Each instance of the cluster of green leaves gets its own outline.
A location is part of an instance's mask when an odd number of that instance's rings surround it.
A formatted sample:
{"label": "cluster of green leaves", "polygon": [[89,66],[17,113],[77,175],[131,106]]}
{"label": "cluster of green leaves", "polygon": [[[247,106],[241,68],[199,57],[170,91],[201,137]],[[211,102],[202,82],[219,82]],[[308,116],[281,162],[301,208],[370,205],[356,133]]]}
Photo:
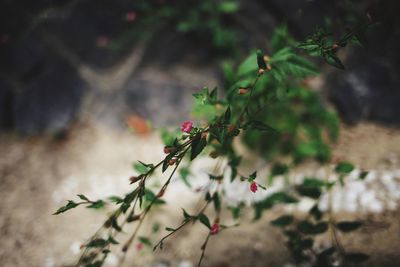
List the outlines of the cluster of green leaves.
{"label": "cluster of green leaves", "polygon": [[[283,215],[271,221],[271,225],[281,228],[287,239],[287,246],[292,255],[293,260],[297,263],[308,262],[314,262],[316,266],[336,266],[334,262],[338,260],[345,263],[359,263],[368,259],[368,255],[358,252],[347,252],[341,245],[338,239],[338,232],[345,234],[359,229],[362,225],[362,221],[344,221],[336,222],[330,209],[323,211],[319,209],[319,203],[320,199],[323,194],[330,194],[331,189],[336,185],[343,186],[345,177],[353,170],[353,165],[347,162],[341,162],[336,165],[334,169],[338,176],[337,181],[327,181],[317,178],[305,178],[302,183],[298,185],[294,185],[291,195],[283,192],[276,193],[270,196],[265,200],[256,204],[256,218],[258,218],[262,210],[271,208],[275,204],[279,204],[296,203],[300,197],[304,197],[312,199],[314,203],[305,218],[299,219],[290,214]],[[329,229],[332,237],[332,246],[319,251],[314,245],[316,236],[328,233]],[[363,179],[364,174],[361,174],[359,179]]]}
{"label": "cluster of green leaves", "polygon": [[[338,116],[323,105],[318,93],[305,86],[304,80],[318,74],[316,66],[298,54],[294,48],[286,45],[297,45],[287,32],[286,27],[278,28],[272,39],[272,56],[265,59],[267,66],[270,70],[260,78],[252,93],[249,103],[248,115],[257,121],[242,137],[245,143],[251,148],[256,150],[267,159],[271,159],[281,155],[290,155],[295,164],[299,163],[308,158],[314,158],[321,162],[327,162],[330,158],[329,142],[334,141],[338,134]],[[233,68],[225,66],[224,70],[227,82],[227,100],[232,107],[239,109],[247,104],[247,100],[237,93],[237,88],[247,88],[256,75],[258,67],[256,53],[248,57],[237,69],[236,73]],[[263,124],[269,127],[263,126],[266,131],[258,131],[257,126]]]}
{"label": "cluster of green leaves", "polygon": [[340,69],[344,69],[344,66],[342,62],[339,58],[337,54],[340,48],[347,46],[349,44],[357,44],[363,46],[367,45],[366,31],[371,23],[370,21],[358,24],[353,30],[350,30],[343,35],[339,40],[335,40],[333,35],[322,28],[317,27],[313,34],[307,38],[305,42],[299,44],[298,48],[303,50],[309,55],[323,58],[325,62],[335,67]]}

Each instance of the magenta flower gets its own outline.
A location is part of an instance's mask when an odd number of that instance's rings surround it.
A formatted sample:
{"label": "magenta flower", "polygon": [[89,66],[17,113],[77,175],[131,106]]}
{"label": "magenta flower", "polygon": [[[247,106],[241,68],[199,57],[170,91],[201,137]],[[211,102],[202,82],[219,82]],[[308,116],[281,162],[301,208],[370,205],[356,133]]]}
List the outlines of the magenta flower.
{"label": "magenta flower", "polygon": [[250,189],[254,194],[258,189],[258,187],[256,182],[252,182],[250,185]]}
{"label": "magenta flower", "polygon": [[181,131],[183,132],[190,133],[191,129],[192,129],[193,123],[190,121],[186,121],[182,123],[181,127]]}
{"label": "magenta flower", "polygon": [[210,234],[213,235],[218,234],[220,230],[220,227],[218,223],[214,223],[211,228],[210,230]]}

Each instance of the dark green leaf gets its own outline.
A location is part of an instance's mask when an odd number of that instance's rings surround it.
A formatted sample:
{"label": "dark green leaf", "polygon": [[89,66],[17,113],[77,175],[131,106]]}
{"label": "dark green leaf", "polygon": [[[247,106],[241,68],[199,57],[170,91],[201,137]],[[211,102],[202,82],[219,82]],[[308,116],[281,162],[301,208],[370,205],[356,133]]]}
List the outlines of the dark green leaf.
{"label": "dark green leaf", "polygon": [[321,194],[321,190],[317,187],[309,186],[299,185],[301,186],[297,186],[296,189],[297,191],[300,195],[309,197],[314,199],[318,199],[319,198]]}
{"label": "dark green leaf", "polygon": [[221,209],[221,205],[219,196],[217,192],[215,192],[212,199],[213,201],[214,207],[217,212],[219,212]]}
{"label": "dark green leaf", "polygon": [[78,194],[77,196],[82,200],[86,201],[90,201],[86,196],[82,194]]}
{"label": "dark green leaf", "polygon": [[207,141],[206,138],[201,136],[201,134],[200,133],[197,137],[193,137],[195,138],[192,143],[191,148],[191,160],[195,159],[202,151],[206,146],[207,145]]}
{"label": "dark green leaf", "polygon": [[139,238],[138,236],[139,241],[145,245],[149,247],[152,247],[152,243],[151,242],[147,237],[140,236]]}
{"label": "dark green leaf", "polygon": [[56,215],[62,213],[66,211],[74,208],[78,206],[80,204],[75,203],[74,201],[68,200],[68,201],[67,205],[64,206],[58,209],[53,215]]}
{"label": "dark green leaf", "polygon": [[89,242],[86,246],[89,247],[98,247],[100,248],[105,246],[108,242],[104,239],[98,238],[99,239],[94,239]]}
{"label": "dark green leaf", "polygon": [[289,225],[293,222],[294,218],[293,216],[289,215],[283,215],[274,220],[270,222],[272,225],[280,227],[284,227]]}
{"label": "dark green leaf", "polygon": [[267,69],[267,67],[264,59],[264,55],[261,50],[257,50],[257,60],[258,68],[261,69]]}
{"label": "dark green leaf", "polygon": [[120,243],[114,239],[114,238],[110,236],[108,239],[108,242],[112,244],[115,244],[116,245]]}
{"label": "dark green leaf", "polygon": [[261,131],[272,132],[276,132],[276,130],[270,126],[263,122],[256,120],[252,120],[247,123],[246,124],[244,127],[247,131],[248,128],[253,129],[259,130]]}
{"label": "dark green leaf", "polygon": [[228,107],[224,114],[224,124],[229,124],[231,119],[231,111],[230,107]]}
{"label": "dark green leaf", "polygon": [[362,171],[359,176],[360,181],[361,180],[364,180],[368,174],[370,172],[366,171]]}
{"label": "dark green leaf", "polygon": [[211,229],[211,227],[210,222],[208,218],[205,214],[201,213],[198,217],[201,223],[205,225],[207,228]]}
{"label": "dark green leaf", "polygon": [[342,174],[349,174],[354,168],[354,167],[351,163],[347,162],[342,162],[338,164],[335,169],[336,172]]}
{"label": "dark green leaf", "polygon": [[324,53],[323,58],[324,56],[324,59],[328,64],[340,69],[344,69],[344,65],[334,52],[330,52],[328,53]]}
{"label": "dark green leaf", "polygon": [[104,202],[105,201],[99,200],[95,202],[94,202],[87,206],[87,208],[98,209],[103,208],[105,204]]}
{"label": "dark green leaf", "polygon": [[306,234],[312,235],[321,234],[327,231],[328,227],[328,225],[326,222],[322,222],[315,224],[312,223],[308,221],[304,220],[298,224],[298,230],[303,233]]}
{"label": "dark green leaf", "polygon": [[340,231],[344,232],[348,232],[353,231],[361,227],[362,226],[362,222],[360,221],[343,221],[338,223],[337,222],[336,226]]}
{"label": "dark green leaf", "polygon": [[309,212],[315,219],[316,220],[318,221],[319,220],[322,218],[322,212],[319,210],[318,205],[319,204],[315,204],[310,210]]}

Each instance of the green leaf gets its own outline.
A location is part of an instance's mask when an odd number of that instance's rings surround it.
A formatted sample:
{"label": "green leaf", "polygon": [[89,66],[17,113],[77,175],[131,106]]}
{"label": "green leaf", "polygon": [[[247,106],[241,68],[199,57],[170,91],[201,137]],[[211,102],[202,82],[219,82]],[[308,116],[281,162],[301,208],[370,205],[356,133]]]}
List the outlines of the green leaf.
{"label": "green leaf", "polygon": [[353,172],[354,167],[351,163],[347,162],[342,162],[338,164],[335,169],[336,172],[342,174],[349,174],[352,170]]}
{"label": "green leaf", "polygon": [[257,50],[257,60],[258,68],[261,69],[267,69],[267,67],[264,59],[264,55],[261,50]]}
{"label": "green leaf", "polygon": [[186,167],[180,168],[179,172],[180,176],[180,177],[184,183],[187,187],[192,188],[192,186],[188,180],[189,179],[187,179],[190,174],[190,172],[189,168]]}
{"label": "green leaf", "polygon": [[138,174],[146,174],[150,169],[150,168],[141,162],[139,160],[139,163],[135,163],[133,166],[136,171],[140,173]]}
{"label": "green leaf", "polygon": [[359,253],[355,252],[356,253],[346,253],[345,256],[345,260],[349,261],[350,262],[356,263],[360,263],[365,261],[369,259],[369,255],[363,253]]}
{"label": "green leaf", "polygon": [[230,107],[228,107],[224,114],[224,124],[229,124],[231,119],[231,111]]}
{"label": "green leaf", "polygon": [[294,217],[290,215],[283,215],[274,220],[270,222],[272,225],[280,227],[284,227],[289,225],[294,221]]}
{"label": "green leaf", "polygon": [[89,242],[86,246],[89,247],[96,247],[100,248],[105,246],[108,242],[106,240],[101,238],[96,238],[98,239],[94,239]]}
{"label": "green leaf", "polygon": [[306,220],[302,220],[298,225],[298,230],[303,233],[305,234],[314,235],[321,234],[327,231],[328,227],[328,225],[326,222],[322,222],[315,224],[312,223]]}
{"label": "green leaf", "polygon": [[60,208],[54,213],[52,214],[55,215],[65,212],[78,206],[80,204],[78,204],[73,201],[69,200],[68,201],[67,205],[64,206]]}
{"label": "green leaf", "polygon": [[367,176],[369,172],[367,171],[362,171],[359,176],[360,181],[361,180],[364,180]]}
{"label": "green leaf", "polygon": [[99,200],[95,202],[94,202],[87,206],[87,208],[98,209],[103,208],[105,205],[104,201],[100,200]]}
{"label": "green leaf", "polygon": [[145,245],[149,247],[152,247],[152,243],[151,242],[147,237],[140,236],[139,238],[138,236],[139,241]]}
{"label": "green leaf", "polygon": [[221,204],[219,196],[217,192],[215,192],[212,199],[213,201],[214,206],[215,210],[215,211],[219,212],[221,209]]}
{"label": "green leaf", "polygon": [[322,216],[322,212],[319,210],[318,205],[319,204],[316,204],[310,209],[309,214],[311,214],[317,221],[321,220]]}
{"label": "green leaf", "polygon": [[173,232],[176,230],[174,228],[166,227],[165,230],[168,231]]}
{"label": "green leaf", "polygon": [[256,73],[257,69],[257,55],[254,53],[245,59],[241,64],[238,69],[238,75],[241,76],[247,75],[247,74],[252,72],[255,73]]}
{"label": "green leaf", "polygon": [[109,236],[108,241],[110,244],[115,244],[116,245],[120,243],[113,238],[114,237]]}
{"label": "green leaf", "polygon": [[344,66],[340,59],[337,56],[334,52],[323,53],[323,57],[326,63],[340,69],[344,70]]}
{"label": "green leaf", "polygon": [[198,134],[196,138],[195,136],[194,139],[191,145],[191,160],[195,159],[202,151],[206,146],[207,145],[207,141],[206,138],[201,136],[201,134]]}
{"label": "green leaf", "polygon": [[350,232],[356,230],[362,226],[362,222],[360,221],[343,221],[336,224],[336,228],[343,232]]}
{"label": "green leaf", "polygon": [[255,214],[254,220],[256,220],[260,218],[264,210],[272,208],[275,204],[283,203],[287,204],[294,203],[298,202],[298,200],[284,192],[276,192],[263,200],[254,204]]}
{"label": "green leaf", "polygon": [[221,13],[234,13],[238,11],[239,9],[239,3],[235,1],[223,1],[219,4],[218,9]]}
{"label": "green leaf", "polygon": [[170,166],[169,163],[170,160],[175,157],[175,156],[178,152],[178,150],[177,150],[175,151],[174,151],[167,155],[164,160],[162,167],[162,172],[165,172],[168,168]]}
{"label": "green leaf", "polygon": [[254,129],[267,132],[276,132],[276,130],[267,124],[263,122],[256,120],[249,120],[251,121],[247,122],[243,128],[247,130],[248,128],[253,129]]}
{"label": "green leaf", "polygon": [[209,220],[207,216],[205,214],[201,213],[198,217],[201,223],[205,225],[207,228],[211,229],[211,225]]}
{"label": "green leaf", "polygon": [[184,219],[185,217],[185,220],[192,218],[194,216],[192,216],[188,213],[187,213],[185,209],[182,208]]}
{"label": "green leaf", "polygon": [[90,201],[86,196],[82,194],[78,194],[77,196],[82,200],[90,202]]}
{"label": "green leaf", "polygon": [[321,190],[317,187],[311,186],[299,185],[301,186],[297,186],[296,189],[299,194],[303,196],[309,197],[314,199],[318,199],[321,195]]}

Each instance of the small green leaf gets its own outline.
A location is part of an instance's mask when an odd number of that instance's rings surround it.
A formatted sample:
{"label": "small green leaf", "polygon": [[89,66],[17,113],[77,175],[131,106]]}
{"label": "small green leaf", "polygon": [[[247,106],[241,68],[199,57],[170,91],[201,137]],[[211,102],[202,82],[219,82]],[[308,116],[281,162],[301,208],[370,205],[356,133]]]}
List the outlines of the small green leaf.
{"label": "small green leaf", "polygon": [[90,201],[86,196],[82,194],[81,194],[76,195],[82,200],[90,202],[88,201]]}
{"label": "small green leaf", "polygon": [[192,218],[194,216],[192,216],[188,213],[187,213],[185,209],[182,208],[184,219],[185,217],[185,220]]}
{"label": "small green leaf", "polygon": [[108,242],[112,244],[115,244],[116,245],[120,243],[114,239],[114,238],[110,236],[108,239]]}
{"label": "small green leaf", "polygon": [[347,162],[342,162],[338,164],[335,169],[336,172],[342,174],[349,174],[352,170],[353,172],[354,167],[351,163]]}
{"label": "small green leaf", "polygon": [[361,180],[364,180],[367,176],[369,172],[367,171],[362,171],[359,176],[360,181]]}
{"label": "small green leaf", "polygon": [[224,114],[224,124],[229,124],[231,119],[231,111],[230,107],[228,107]]}
{"label": "small green leaf", "polygon": [[198,134],[196,138],[195,136],[191,146],[191,160],[195,159],[202,151],[206,146],[207,145],[207,141],[206,138],[201,136],[201,134]]}
{"label": "small green leaf", "polygon": [[64,206],[58,209],[53,215],[55,215],[65,212],[78,206],[80,204],[75,203],[74,201],[68,200],[68,201],[67,205]]}
{"label": "small green leaf", "polygon": [[207,216],[205,214],[201,213],[198,217],[201,223],[205,225],[207,228],[211,229],[211,225],[209,220]]}
{"label": "small green leaf", "polygon": [[98,209],[103,208],[105,204],[104,202],[105,201],[99,200],[95,202],[94,202],[87,206],[87,208]]}
{"label": "small green leaf", "polygon": [[217,192],[215,192],[212,198],[215,210],[215,211],[219,212],[221,209],[221,204],[219,196]]}
{"label": "small green leaf", "polygon": [[257,50],[257,60],[258,68],[261,69],[267,69],[267,67],[264,59],[264,55],[261,50]]}
{"label": "small green leaf", "polygon": [[247,123],[246,124],[243,128],[246,129],[251,128],[249,129],[254,129],[262,131],[271,132],[276,132],[276,130],[267,124],[263,122],[256,120],[252,120]]}
{"label": "small green leaf", "polygon": [[328,53],[324,53],[323,55],[324,59],[328,64],[340,69],[344,70],[344,65],[334,52],[330,52]]}
{"label": "small green leaf", "polygon": [[336,226],[340,231],[344,232],[348,232],[356,230],[362,226],[362,222],[360,221],[344,221],[337,223]]}
{"label": "small green leaf", "polygon": [[328,227],[328,225],[326,222],[322,222],[315,224],[311,223],[310,221],[304,220],[305,221],[301,221],[298,225],[298,230],[303,233],[305,234],[314,235],[321,234],[327,231]]}
{"label": "small green leaf", "polygon": [[289,225],[294,221],[294,217],[290,215],[283,215],[274,220],[270,222],[272,225],[280,227],[284,227]]}
{"label": "small green leaf", "polygon": [[311,214],[317,221],[321,220],[322,216],[322,212],[319,210],[318,205],[319,204],[316,204],[310,209],[309,214]]}
{"label": "small green leaf", "polygon": [[138,236],[139,241],[145,245],[149,247],[152,247],[152,243],[151,242],[147,237],[140,236],[139,238]]}
{"label": "small green leaf", "polygon": [[168,231],[172,232],[176,230],[174,228],[166,227],[165,230]]}
{"label": "small green leaf", "polygon": [[89,242],[86,246],[89,247],[98,247],[100,248],[105,246],[108,242],[104,239],[98,238],[99,239],[94,239]]}

